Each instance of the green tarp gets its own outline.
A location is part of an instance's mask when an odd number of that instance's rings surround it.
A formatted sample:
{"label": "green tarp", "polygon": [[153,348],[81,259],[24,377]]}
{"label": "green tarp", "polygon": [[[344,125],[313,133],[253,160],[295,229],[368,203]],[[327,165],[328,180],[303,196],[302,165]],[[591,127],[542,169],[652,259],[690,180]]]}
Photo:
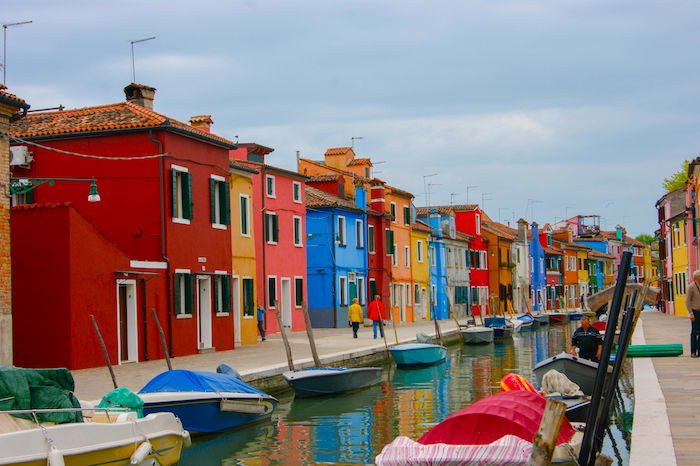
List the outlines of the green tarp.
{"label": "green tarp", "polygon": [[100,408],[124,408],[137,413],[139,417],[143,417],[143,410],[144,402],[137,394],[124,387],[119,387],[111,391],[103,397],[98,406]]}
{"label": "green tarp", "polygon": [[[26,369],[9,366],[0,366],[0,411],[7,410],[51,409],[64,408],[80,408],[80,403],[73,393],[74,389],[74,381],[69,369]],[[48,413],[37,414],[38,418],[41,422],[65,423],[74,422],[82,422],[82,414],[79,410],[72,412]],[[32,415],[21,415],[20,417],[32,420]]]}

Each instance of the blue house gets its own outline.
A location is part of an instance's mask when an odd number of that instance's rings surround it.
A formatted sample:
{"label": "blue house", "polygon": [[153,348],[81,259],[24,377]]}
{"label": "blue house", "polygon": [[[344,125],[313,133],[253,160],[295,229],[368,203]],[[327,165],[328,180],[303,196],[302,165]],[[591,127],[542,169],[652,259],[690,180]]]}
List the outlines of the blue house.
{"label": "blue house", "polygon": [[[449,319],[449,303],[447,293],[447,273],[445,235],[446,225],[449,233],[450,216],[439,213],[436,209],[420,208],[417,212],[418,219],[429,225],[431,230],[429,241],[429,245],[430,293],[431,319],[435,315],[438,320]],[[454,227],[454,217],[452,219],[451,223]]]}
{"label": "blue house", "polygon": [[367,297],[367,241],[366,194],[363,188],[356,188],[354,200],[347,199],[307,185],[306,190],[307,272],[308,279],[308,309],[312,326],[316,328],[333,328],[348,327],[348,307],[356,296],[366,313]]}
{"label": "blue house", "polygon": [[538,224],[534,221],[531,225],[531,237],[529,247],[531,278],[531,287],[533,303],[532,310],[542,310],[545,308],[546,288],[545,250],[540,242]]}

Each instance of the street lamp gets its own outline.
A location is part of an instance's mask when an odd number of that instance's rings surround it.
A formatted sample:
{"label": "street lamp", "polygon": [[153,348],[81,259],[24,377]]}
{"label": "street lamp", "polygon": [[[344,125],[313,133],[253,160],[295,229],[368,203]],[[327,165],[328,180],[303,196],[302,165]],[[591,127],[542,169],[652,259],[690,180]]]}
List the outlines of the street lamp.
{"label": "street lamp", "polygon": [[53,186],[56,181],[64,182],[90,182],[90,188],[87,200],[92,203],[102,201],[98,191],[96,181],[94,177],[90,178],[18,178],[12,177],[10,180],[10,195],[26,194],[32,191],[41,185],[46,184]]}
{"label": "street lamp", "polygon": [[131,47],[132,72],[132,79],[134,83],[136,82],[135,75],[135,67],[134,48],[134,44],[138,43],[142,43],[148,41],[156,39],[156,38],[157,37],[153,36],[151,37],[135,40],[130,41]]}
{"label": "street lamp", "polygon": [[6,85],[6,70],[7,64],[6,60],[7,50],[7,29],[10,27],[24,25],[32,23],[32,21],[24,21],[22,22],[8,23],[2,24],[3,30],[3,85]]}

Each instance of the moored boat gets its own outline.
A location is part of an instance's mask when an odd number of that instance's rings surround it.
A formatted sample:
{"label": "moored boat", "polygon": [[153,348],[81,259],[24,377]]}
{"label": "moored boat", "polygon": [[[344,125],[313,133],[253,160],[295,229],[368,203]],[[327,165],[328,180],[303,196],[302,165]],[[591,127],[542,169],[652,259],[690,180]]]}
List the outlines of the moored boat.
{"label": "moored boat", "polygon": [[410,343],[394,346],[389,348],[390,354],[398,366],[406,367],[411,366],[427,366],[441,363],[445,361],[447,354],[447,348],[441,345],[426,343]]}
{"label": "moored boat", "polygon": [[538,384],[542,384],[542,378],[548,371],[553,369],[563,374],[572,382],[578,385],[585,395],[590,395],[593,391],[598,363],[580,358],[563,352],[536,364],[533,370],[537,379]]}
{"label": "moored boat", "polygon": [[569,312],[568,315],[570,321],[574,321],[581,320],[584,314],[582,312],[578,312],[574,311],[573,312]]}
{"label": "moored boat", "polygon": [[376,367],[348,368],[311,368],[302,370],[283,372],[283,377],[295,392],[296,396],[304,397],[337,394],[367,387],[380,383],[382,379],[382,368]]}
{"label": "moored boat", "polygon": [[531,330],[534,325],[535,320],[533,316],[528,314],[518,315],[514,320],[520,322],[520,331]]}
{"label": "moored boat", "polygon": [[472,326],[465,328],[461,329],[461,333],[465,344],[485,344],[492,343],[494,339],[494,329],[484,326]]}
{"label": "moored boat", "polygon": [[537,325],[548,325],[550,321],[550,319],[549,315],[541,313],[535,313],[537,314],[532,314],[534,321]]}
{"label": "moored boat", "polygon": [[155,377],[139,391],[138,395],[144,402],[143,413],[171,412],[179,418],[187,430],[193,433],[210,433],[232,429],[247,424],[269,418],[277,405],[277,399],[243,382],[235,371],[220,366],[220,370],[230,370],[230,374],[181,370],[166,371]]}
{"label": "moored boat", "polygon": [[567,313],[556,312],[552,312],[547,314],[549,318],[549,321],[553,323],[564,323],[568,322],[569,318],[569,317]]}
{"label": "moored boat", "polygon": [[514,332],[514,327],[513,323],[501,316],[490,316],[484,318],[484,324],[485,326],[493,329],[494,333],[494,338],[504,338],[511,337]]}

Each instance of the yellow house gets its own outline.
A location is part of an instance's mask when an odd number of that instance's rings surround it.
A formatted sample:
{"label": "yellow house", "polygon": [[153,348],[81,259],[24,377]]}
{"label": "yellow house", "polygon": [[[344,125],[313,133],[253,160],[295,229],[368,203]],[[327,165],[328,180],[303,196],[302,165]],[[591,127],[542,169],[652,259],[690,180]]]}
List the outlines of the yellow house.
{"label": "yellow house", "polygon": [[614,258],[604,261],[604,289],[614,285],[615,281],[614,266]]}
{"label": "yellow house", "polygon": [[257,171],[245,165],[231,162],[230,175],[231,234],[232,240],[232,298],[234,318],[234,335],[235,345],[251,345],[257,342],[258,336],[256,310],[256,260],[253,224],[253,190],[252,177]]}
{"label": "yellow house", "polygon": [[577,250],[577,260],[578,262],[577,266],[578,274],[579,290],[579,294],[583,296],[587,296],[589,292],[590,286],[588,268],[586,262],[588,258],[588,252],[584,250]]}
{"label": "yellow house", "polygon": [[646,245],[643,249],[643,255],[644,263],[643,261],[644,275],[645,280],[654,280],[655,277],[653,269],[652,260],[651,247]]}
{"label": "yellow house", "polygon": [[688,281],[688,251],[686,233],[685,219],[681,217],[671,221],[672,256],[673,274],[672,283],[674,306],[674,314],[680,316],[688,316],[688,311],[685,304],[685,298]]}
{"label": "yellow house", "polygon": [[414,321],[430,320],[429,303],[430,275],[428,252],[428,247],[430,231],[430,227],[426,224],[420,221],[416,221],[413,225],[411,232],[411,266],[413,286],[414,306]]}

